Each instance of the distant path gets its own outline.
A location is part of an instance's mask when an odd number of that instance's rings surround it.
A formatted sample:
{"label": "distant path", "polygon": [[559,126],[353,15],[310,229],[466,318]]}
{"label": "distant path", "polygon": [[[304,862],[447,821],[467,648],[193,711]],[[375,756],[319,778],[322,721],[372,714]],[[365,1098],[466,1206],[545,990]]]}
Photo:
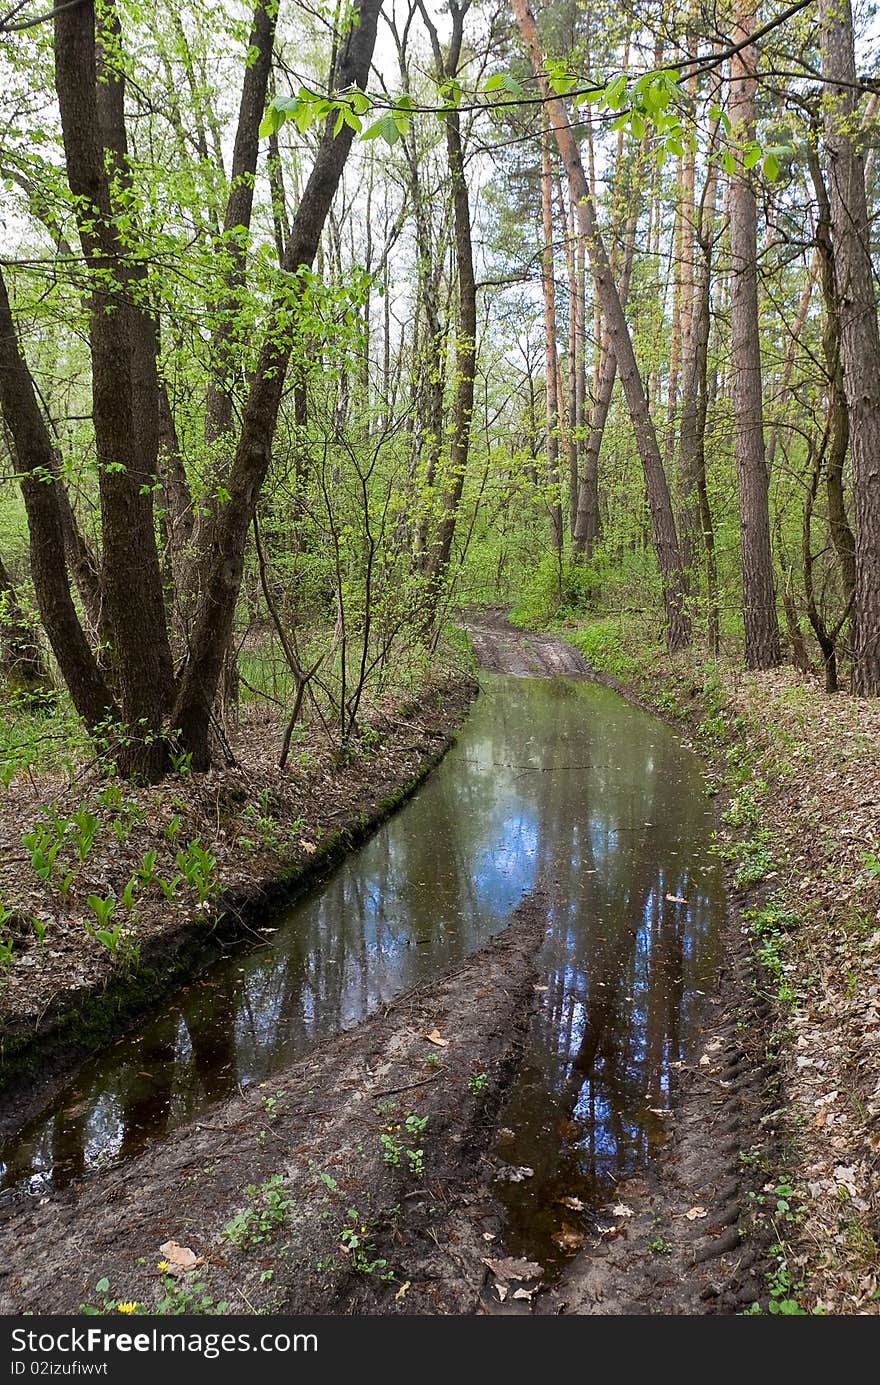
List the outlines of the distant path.
{"label": "distant path", "polygon": [[481,668],[522,677],[563,675],[582,676],[590,672],[579,652],[562,639],[552,635],[527,632],[512,626],[501,608],[483,608],[464,612],[462,623],[470,638],[475,659]]}

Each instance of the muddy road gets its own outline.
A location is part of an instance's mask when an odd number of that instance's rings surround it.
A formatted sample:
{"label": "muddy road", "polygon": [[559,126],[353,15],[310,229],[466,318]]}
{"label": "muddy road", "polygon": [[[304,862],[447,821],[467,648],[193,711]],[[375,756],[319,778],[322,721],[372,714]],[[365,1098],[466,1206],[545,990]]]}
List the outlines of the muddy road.
{"label": "muddy road", "polygon": [[[0,1306],[5,1313],[114,1310],[116,1302],[228,1312],[676,1314],[737,1311],[760,1296],[763,1243],[744,1220],[772,1160],[772,1125],[760,1121],[773,1097],[759,1014],[726,907],[718,863],[707,854],[713,819],[695,760],[668,728],[589,680],[580,656],[558,639],[519,634],[496,611],[466,620],[486,688],[451,754],[414,800],[249,953],[234,954],[146,1026],[97,1060],[10,1149],[0,1218]],[[172,1241],[191,1250],[198,1264],[180,1272],[159,1249]]]}

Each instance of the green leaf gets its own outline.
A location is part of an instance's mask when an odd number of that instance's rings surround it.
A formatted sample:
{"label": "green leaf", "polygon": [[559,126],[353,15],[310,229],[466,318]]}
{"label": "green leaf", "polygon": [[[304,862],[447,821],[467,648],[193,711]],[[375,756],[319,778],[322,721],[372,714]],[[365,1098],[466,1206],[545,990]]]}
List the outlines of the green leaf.
{"label": "green leaf", "polygon": [[287,116],[274,105],[270,105],[267,109],[260,124],[258,134],[261,139],[277,134],[285,122]]}
{"label": "green leaf", "polygon": [[722,152],[719,160],[722,170],[729,175],[733,175],[735,171],[735,161],[734,156],[731,150],[727,149]]}
{"label": "green leaf", "polygon": [[388,112],[362,133],[361,139],[366,140],[380,138],[384,139],[389,145],[394,145],[400,137],[402,133],[392,113]]}
{"label": "green leaf", "polygon": [[779,174],[779,160],[777,156],[774,152],[770,151],[765,156],[762,167],[764,176],[771,182],[775,182]]}

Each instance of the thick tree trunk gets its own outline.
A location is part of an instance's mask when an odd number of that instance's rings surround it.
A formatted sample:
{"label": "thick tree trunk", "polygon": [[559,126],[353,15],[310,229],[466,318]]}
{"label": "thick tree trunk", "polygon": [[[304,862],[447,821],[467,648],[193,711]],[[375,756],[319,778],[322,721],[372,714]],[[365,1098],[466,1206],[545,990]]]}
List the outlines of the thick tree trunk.
{"label": "thick tree trunk", "polygon": [[853,618],[853,690],[865,695],[880,696],[880,334],[872,272],[863,156],[855,138],[857,93],[851,0],[820,0],[820,19],[823,74],[828,84],[825,96],[825,143],[828,156],[828,186],[834,249],[834,267],[840,329],[840,346],[852,452],[855,531],[855,606]]}
{"label": "thick tree trunk", "polygon": [[808,153],[808,162],[818,205],[818,214],[815,234],[824,307],[824,317],[822,339],[828,385],[828,442],[826,462],[826,490],[830,534],[840,567],[842,600],[845,608],[852,612],[856,595],[856,569],[855,540],[847,512],[844,489],[844,466],[849,443],[849,424],[840,339],[840,307],[838,302],[829,198],[817,155],[811,149]]}
{"label": "thick tree trunk", "polygon": [[513,9],[536,76],[540,84],[563,162],[577,197],[579,226],[591,260],[594,282],[617,361],[644,471],[653,526],[655,548],[663,586],[669,648],[674,651],[684,647],[690,642],[690,622],[685,609],[685,578],[669,491],[655,431],[624,312],[607,257],[579,153],[565,105],[558,97],[552,96],[544,74],[544,61],[535,20],[525,0],[513,0]]}
{"label": "thick tree trunk", "polygon": [[[189,658],[181,674],[172,722],[185,749],[192,754],[193,768],[202,770],[210,764],[209,736],[210,716],[229,639],[242,577],[245,545],[256,501],[270,464],[272,444],[294,340],[287,325],[291,307],[291,289],[285,286],[275,303],[243,412],[242,425],[228,482],[229,499],[216,513],[200,574],[200,595],[191,631]],[[285,280],[300,267],[313,264],[322,231],[353,140],[353,131],[346,125],[334,136],[332,116],[325,129],[292,226],[284,261]],[[352,23],[337,65],[335,86],[339,91],[351,86],[364,87],[368,78],[382,0],[362,0],[353,10]]]}
{"label": "thick tree trunk", "polygon": [[123,77],[113,52],[119,40],[117,17],[112,2],[102,11],[101,61],[93,0],[82,0],[81,4],[55,11],[55,73],[69,187],[75,198],[81,243],[92,278],[90,335],[93,406],[102,525],[104,606],[113,641],[112,659],[126,733],[118,761],[121,771],[154,778],[162,773],[168,756],[161,732],[173,676],[153,518],[153,493],[158,445],[158,391],[155,328],[145,308],[135,305],[143,290],[144,268],[132,264],[113,215],[110,168],[124,184],[127,176]]}
{"label": "thick tree trunk", "polygon": [[29,529],[31,573],[43,626],[75,708],[90,730],[117,714],[112,697],[81,626],[71,593],[66,565],[62,559],[66,542],[53,477],[55,461],[53,446],[41,414],[30,373],[19,346],[3,275],[0,267],[0,408],[13,438]]}
{"label": "thick tree trunk", "polygon": [[[756,51],[751,44],[732,57],[730,113],[733,137],[736,143],[736,169],[731,177],[729,197],[731,272],[731,351],[732,387],[735,421],[735,453],[739,501],[743,615],[745,631],[745,661],[749,668],[771,668],[781,661],[769,519],[768,480],[764,451],[762,388],[757,288],[757,216],[755,195],[744,161],[743,144],[754,137],[756,81],[755,77]],[[734,43],[747,39],[753,29],[754,13],[746,0],[733,29]]]}

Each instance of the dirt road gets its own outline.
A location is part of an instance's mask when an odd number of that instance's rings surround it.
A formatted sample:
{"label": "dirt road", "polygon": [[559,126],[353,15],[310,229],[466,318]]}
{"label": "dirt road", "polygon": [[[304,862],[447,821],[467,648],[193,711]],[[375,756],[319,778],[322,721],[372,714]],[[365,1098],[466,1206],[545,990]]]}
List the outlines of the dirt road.
{"label": "dirt road", "polygon": [[506,673],[522,677],[534,676],[583,675],[589,671],[579,652],[559,637],[517,630],[511,625],[502,610],[489,609],[468,613],[463,622],[469,636],[476,661],[484,670]]}

